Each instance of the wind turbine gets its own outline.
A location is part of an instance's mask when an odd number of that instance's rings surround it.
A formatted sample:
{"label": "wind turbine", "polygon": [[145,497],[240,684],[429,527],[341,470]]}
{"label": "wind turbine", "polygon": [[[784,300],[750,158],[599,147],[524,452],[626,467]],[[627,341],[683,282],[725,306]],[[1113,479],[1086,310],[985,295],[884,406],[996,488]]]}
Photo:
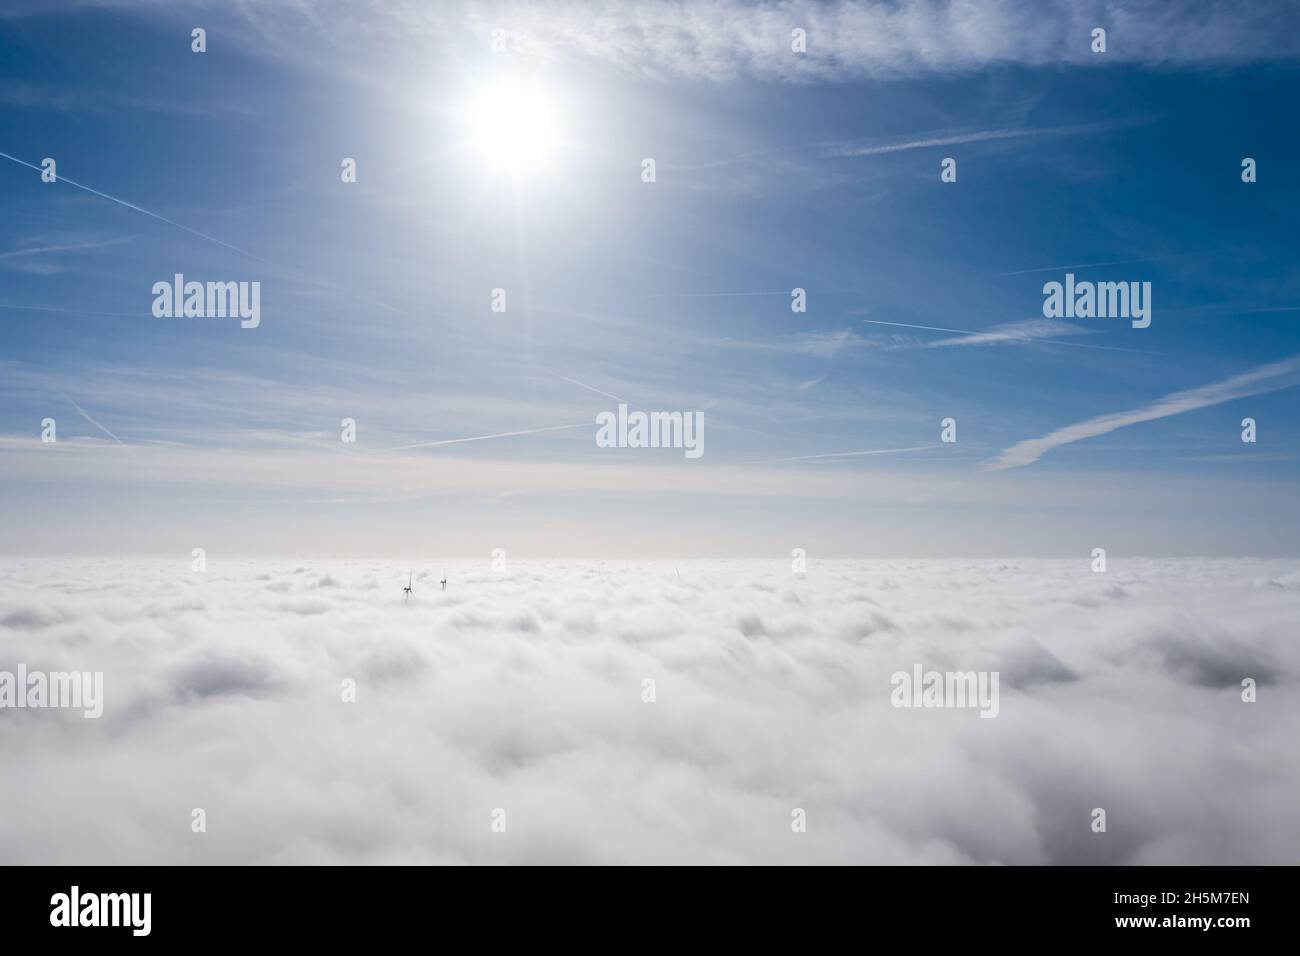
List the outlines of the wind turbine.
{"label": "wind turbine", "polygon": [[403,589],[405,593],[405,600],[408,601],[413,589],[413,570],[408,577],[408,585]]}

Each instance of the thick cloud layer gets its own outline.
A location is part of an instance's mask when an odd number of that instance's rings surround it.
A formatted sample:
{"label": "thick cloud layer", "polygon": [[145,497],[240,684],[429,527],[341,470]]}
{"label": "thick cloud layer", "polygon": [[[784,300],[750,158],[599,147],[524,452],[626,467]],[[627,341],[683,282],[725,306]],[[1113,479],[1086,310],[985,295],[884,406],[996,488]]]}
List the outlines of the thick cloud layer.
{"label": "thick cloud layer", "polygon": [[[71,710],[0,710],[0,863],[1154,863],[1286,863],[1300,855],[1298,701],[1300,574],[1293,563],[1246,560],[1112,562],[1104,575],[1083,561],[812,562],[801,579],[786,562],[609,563],[517,562],[494,574],[489,561],[417,567],[414,597],[403,603],[406,564],[225,562],[211,556],[207,573],[190,572],[189,562],[5,561],[0,567],[0,669],[104,671],[104,715],[96,721]],[[926,669],[999,671],[1000,714],[981,720],[976,710],[892,708],[890,676],[920,663]],[[1241,701],[1244,677],[1258,681],[1258,702]],[[807,833],[791,832],[792,809],[806,811]],[[1093,833],[1091,811],[1107,810],[1107,832]],[[207,832],[191,832],[192,809],[206,811]],[[506,832],[491,832],[493,809],[505,809]],[[356,703],[342,701],[343,680],[357,681]],[[655,702],[642,702],[644,679],[655,680]]]}

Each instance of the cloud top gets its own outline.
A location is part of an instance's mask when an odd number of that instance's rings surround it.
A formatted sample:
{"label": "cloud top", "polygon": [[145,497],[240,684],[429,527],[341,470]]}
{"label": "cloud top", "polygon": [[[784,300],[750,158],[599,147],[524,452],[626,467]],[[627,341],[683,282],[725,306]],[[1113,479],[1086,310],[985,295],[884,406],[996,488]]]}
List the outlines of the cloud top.
{"label": "cloud top", "polygon": [[[413,599],[403,602],[408,562],[228,563],[210,554],[207,574],[191,573],[187,561],[7,561],[0,569],[0,668],[104,670],[104,715],[96,721],[62,711],[0,711],[8,784],[0,795],[0,863],[1073,863],[1257,864],[1290,862],[1300,851],[1300,826],[1292,810],[1300,773],[1294,742],[1300,724],[1300,653],[1291,637],[1300,607],[1300,581],[1291,563],[1256,560],[1111,561],[1110,574],[1091,574],[1087,561],[812,562],[801,579],[783,562],[511,562],[500,576],[487,563],[416,564]],[[995,720],[972,711],[894,709],[891,674],[913,668],[1000,671],[1001,703]],[[1257,704],[1242,703],[1239,682],[1249,675],[1261,688]],[[1108,834],[1090,832],[1092,808],[1108,809]],[[208,833],[190,831],[193,808],[206,810]],[[490,832],[493,809],[507,810],[507,832]],[[807,833],[791,832],[792,809],[806,810]],[[341,701],[342,680],[356,680],[356,703]],[[655,680],[656,702],[642,702],[643,680]]]}

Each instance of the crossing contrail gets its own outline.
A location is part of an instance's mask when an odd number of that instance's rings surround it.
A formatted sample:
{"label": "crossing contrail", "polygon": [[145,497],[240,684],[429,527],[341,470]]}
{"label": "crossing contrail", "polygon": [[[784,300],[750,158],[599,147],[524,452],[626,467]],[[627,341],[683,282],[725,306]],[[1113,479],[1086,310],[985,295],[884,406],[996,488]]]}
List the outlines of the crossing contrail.
{"label": "crossing contrail", "polygon": [[[342,286],[319,279],[292,267],[285,266],[156,213],[130,202],[103,192],[57,173],[54,182],[62,182],[145,215],[246,257],[324,288],[342,291]],[[399,309],[377,298],[345,292],[350,298],[380,307],[397,314],[405,314]],[[41,168],[12,155],[0,151],[0,156],[21,165],[43,173]]]}
{"label": "crossing contrail", "polygon": [[[244,256],[273,265],[277,265],[253,253],[230,244],[222,240],[194,229],[132,203],[75,181],[60,174],[56,174],[55,182],[62,182],[140,213],[211,242]],[[42,168],[1,151],[0,156],[4,158],[39,172],[45,172]]]}
{"label": "crossing contrail", "polygon": [[936,327],[879,320],[861,319],[862,322],[873,324],[942,332],[948,333],[972,335],[982,334],[971,330],[964,330]]}

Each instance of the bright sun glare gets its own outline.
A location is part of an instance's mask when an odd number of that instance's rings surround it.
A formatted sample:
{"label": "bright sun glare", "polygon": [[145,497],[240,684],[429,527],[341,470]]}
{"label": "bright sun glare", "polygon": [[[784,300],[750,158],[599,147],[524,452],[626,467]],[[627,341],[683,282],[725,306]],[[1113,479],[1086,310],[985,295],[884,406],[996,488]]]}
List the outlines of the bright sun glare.
{"label": "bright sun glare", "polygon": [[465,115],[465,121],[478,159],[490,168],[520,174],[536,171],[553,157],[559,145],[559,114],[555,97],[536,84],[513,79],[494,83],[472,98]]}

